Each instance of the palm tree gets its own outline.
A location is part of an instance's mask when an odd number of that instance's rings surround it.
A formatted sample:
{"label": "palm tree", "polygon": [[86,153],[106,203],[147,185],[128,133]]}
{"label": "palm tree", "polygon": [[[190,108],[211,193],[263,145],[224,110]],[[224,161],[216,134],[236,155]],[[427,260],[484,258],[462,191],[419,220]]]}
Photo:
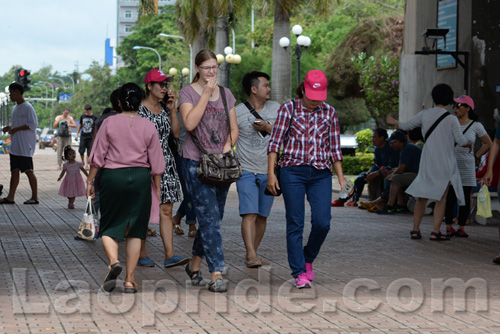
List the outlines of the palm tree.
{"label": "palm tree", "polygon": [[138,12],[139,20],[144,22],[148,22],[150,19],[147,17],[151,14],[157,14],[158,12],[158,7],[157,0],[140,0],[139,3],[139,8]]}
{"label": "palm tree", "polygon": [[[276,101],[282,103],[290,99],[292,90],[291,71],[292,68],[291,55],[287,52],[279,45],[279,41],[282,37],[286,37],[290,38],[290,18],[294,10],[300,7],[304,2],[300,0],[274,0],[274,18],[273,41],[272,64],[272,71],[271,75],[272,81],[272,85],[271,98]],[[326,15],[329,11],[329,6],[334,2],[339,2],[339,0],[311,0],[307,6],[311,8],[319,15]],[[272,4],[273,0],[260,0],[261,5],[264,9],[269,8]]]}
{"label": "palm tree", "polygon": [[[228,0],[179,0],[176,5],[182,32],[187,42],[193,44],[193,57],[202,49],[206,47],[213,47],[215,41],[215,53],[223,54],[224,48],[229,45],[229,27],[235,22],[235,18],[245,10],[243,9],[248,7],[248,2]],[[218,78],[222,85],[226,85],[226,74],[225,70],[221,68]]]}

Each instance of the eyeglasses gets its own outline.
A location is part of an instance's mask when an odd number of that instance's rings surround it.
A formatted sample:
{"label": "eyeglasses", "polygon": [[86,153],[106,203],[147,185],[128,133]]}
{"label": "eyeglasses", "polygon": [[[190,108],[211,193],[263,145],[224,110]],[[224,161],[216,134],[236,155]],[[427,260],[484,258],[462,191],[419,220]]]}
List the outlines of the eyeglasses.
{"label": "eyeglasses", "polygon": [[210,71],[210,70],[214,71],[218,69],[220,65],[215,65],[217,66],[197,66],[201,69],[206,71]]}
{"label": "eyeglasses", "polygon": [[464,107],[469,107],[467,104],[463,103],[455,103],[454,108],[454,109],[458,109],[463,106]]}
{"label": "eyeglasses", "polygon": [[160,86],[160,88],[169,88],[170,86],[171,85],[167,82],[163,81],[161,82],[153,82],[156,84]]}

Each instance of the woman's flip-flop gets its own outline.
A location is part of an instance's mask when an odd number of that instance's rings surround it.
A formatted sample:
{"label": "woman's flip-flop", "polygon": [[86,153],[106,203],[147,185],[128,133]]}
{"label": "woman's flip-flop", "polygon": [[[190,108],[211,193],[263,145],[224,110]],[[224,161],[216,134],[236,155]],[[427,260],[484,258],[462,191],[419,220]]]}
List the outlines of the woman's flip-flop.
{"label": "woman's flip-flop", "polygon": [[1,199],[0,200],[0,204],[15,204],[15,202],[7,199],[8,198],[3,198]]}
{"label": "woman's flip-flop", "polygon": [[23,203],[24,204],[32,205],[33,204],[39,204],[39,201],[36,199],[32,198],[28,200]]}

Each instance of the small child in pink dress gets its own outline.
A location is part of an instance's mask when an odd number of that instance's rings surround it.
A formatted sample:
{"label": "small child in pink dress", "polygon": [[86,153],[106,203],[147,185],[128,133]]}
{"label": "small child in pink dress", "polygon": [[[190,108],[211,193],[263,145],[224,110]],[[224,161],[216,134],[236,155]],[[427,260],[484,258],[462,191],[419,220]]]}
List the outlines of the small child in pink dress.
{"label": "small child in pink dress", "polygon": [[82,162],[76,162],[76,152],[69,145],[64,148],[62,157],[63,161],[68,161],[63,164],[63,167],[61,173],[57,181],[60,181],[67,172],[67,174],[61,184],[58,194],[68,198],[68,209],[74,209],[74,202],[76,197],[86,196],[86,191],[83,179],[80,173],[81,170],[87,177],[88,175],[87,171],[84,168]]}

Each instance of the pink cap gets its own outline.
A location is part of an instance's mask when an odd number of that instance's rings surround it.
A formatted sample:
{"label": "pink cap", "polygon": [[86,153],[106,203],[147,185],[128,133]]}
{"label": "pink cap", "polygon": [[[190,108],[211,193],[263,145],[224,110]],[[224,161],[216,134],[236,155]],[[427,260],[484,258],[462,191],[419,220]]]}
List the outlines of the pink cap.
{"label": "pink cap", "polygon": [[460,103],[464,103],[471,107],[472,110],[474,110],[474,102],[472,98],[466,95],[462,95],[454,99],[455,102]]}
{"label": "pink cap", "polygon": [[305,78],[304,83],[305,94],[307,98],[311,100],[322,101],[326,100],[327,96],[327,80],[324,72],[320,70],[312,70],[307,73]]}
{"label": "pink cap", "polygon": [[174,80],[173,79],[172,77],[167,77],[162,71],[158,69],[155,69],[148,72],[145,77],[145,85],[146,85],[151,82],[161,82],[166,80],[170,82]]}

